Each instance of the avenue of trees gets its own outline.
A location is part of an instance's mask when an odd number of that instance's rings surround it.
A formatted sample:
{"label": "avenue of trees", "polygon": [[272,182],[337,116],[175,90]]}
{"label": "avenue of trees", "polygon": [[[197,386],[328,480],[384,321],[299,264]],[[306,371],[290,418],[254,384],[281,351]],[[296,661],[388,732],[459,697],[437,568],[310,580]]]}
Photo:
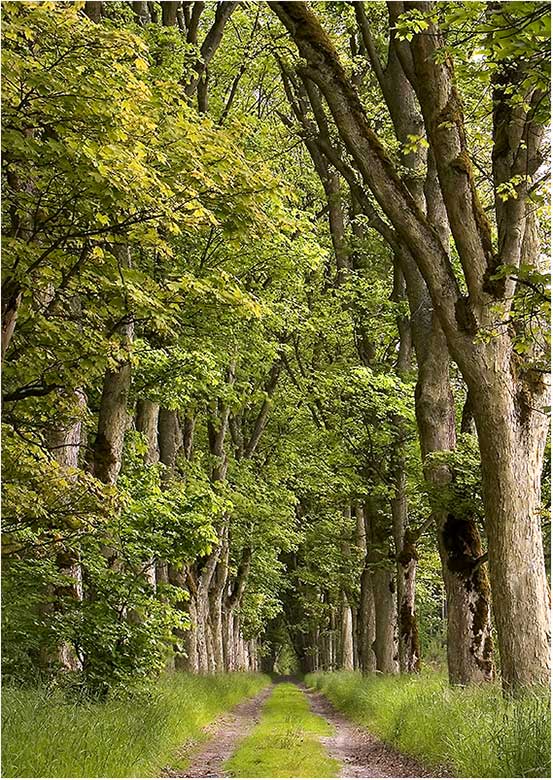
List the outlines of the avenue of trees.
{"label": "avenue of trees", "polygon": [[548,164],[550,6],[540,2],[9,2],[3,3],[3,195],[2,344],[3,378],[3,674],[17,683],[57,676],[95,695],[168,668],[202,673],[298,664],[299,671],[358,669],[364,672],[413,673],[443,645],[451,684],[486,683],[499,676],[506,691],[549,682],[549,405]]}

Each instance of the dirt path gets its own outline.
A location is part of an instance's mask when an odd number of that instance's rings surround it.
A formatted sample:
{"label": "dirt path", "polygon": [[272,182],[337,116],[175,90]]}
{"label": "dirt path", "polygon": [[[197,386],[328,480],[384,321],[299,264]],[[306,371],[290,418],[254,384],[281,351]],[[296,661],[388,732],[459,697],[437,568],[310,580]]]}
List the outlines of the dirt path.
{"label": "dirt path", "polygon": [[213,778],[229,776],[223,770],[224,763],[229,759],[236,749],[238,742],[250,732],[259,720],[263,705],[271,693],[273,688],[272,684],[252,698],[242,702],[208,726],[204,729],[209,736],[208,741],[199,746],[198,751],[192,754],[191,761],[188,767],[184,770],[164,769],[163,777],[189,777],[200,778],[209,777]]}
{"label": "dirt path", "polygon": [[[334,727],[335,733],[332,737],[319,737],[329,755],[339,761],[342,767],[340,777],[374,778],[381,777],[399,778],[404,777],[420,778],[441,776],[446,777],[446,773],[432,774],[414,759],[404,755],[382,742],[362,728],[355,725],[337,711],[324,695],[307,688],[304,684],[290,678],[282,678],[275,682],[293,682],[304,692],[308,699],[312,712],[327,720]],[[271,685],[252,698],[241,703],[205,728],[209,740],[199,746],[192,756],[189,766],[184,770],[166,768],[163,773],[163,777],[213,778],[230,776],[224,772],[223,765],[232,756],[241,740],[248,735],[260,719],[263,706],[275,686]],[[188,753],[187,746],[183,746],[183,755]]]}
{"label": "dirt path", "polygon": [[320,738],[330,756],[338,760],[342,765],[341,777],[361,777],[365,778],[382,777],[411,777],[420,778],[437,776],[423,767],[414,759],[404,755],[382,742],[365,730],[348,721],[322,694],[299,685],[307,696],[312,712],[324,718],[332,724],[335,730],[334,736]]}

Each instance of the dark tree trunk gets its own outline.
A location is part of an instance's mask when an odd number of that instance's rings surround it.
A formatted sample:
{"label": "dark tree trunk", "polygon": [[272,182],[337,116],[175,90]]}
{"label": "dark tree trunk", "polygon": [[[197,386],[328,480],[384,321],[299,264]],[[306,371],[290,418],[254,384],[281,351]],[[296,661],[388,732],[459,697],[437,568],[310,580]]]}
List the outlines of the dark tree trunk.
{"label": "dark tree trunk", "polygon": [[165,0],[161,3],[162,11],[162,22],[163,26],[177,26],[177,15],[178,7],[183,5],[181,2],[175,2],[172,0]]}
{"label": "dark tree trunk", "polygon": [[95,23],[99,23],[101,21],[103,8],[103,2],[95,0],[86,0],[85,5],[85,13],[91,21]]}

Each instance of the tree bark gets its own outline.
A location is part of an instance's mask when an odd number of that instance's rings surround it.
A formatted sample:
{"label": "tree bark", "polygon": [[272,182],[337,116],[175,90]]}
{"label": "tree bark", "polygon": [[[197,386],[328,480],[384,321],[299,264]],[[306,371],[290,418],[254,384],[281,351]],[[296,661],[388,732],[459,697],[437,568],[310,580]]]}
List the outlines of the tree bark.
{"label": "tree bark", "polygon": [[178,7],[183,5],[181,2],[176,2],[172,0],[165,0],[161,3],[162,13],[162,26],[177,26],[177,17]]}
{"label": "tree bark", "polygon": [[418,635],[418,626],[415,608],[415,590],[417,566],[417,555],[414,540],[408,527],[407,510],[406,477],[404,463],[399,463],[396,472],[396,496],[391,500],[393,529],[397,566],[397,600],[398,622],[399,658],[399,668],[401,673],[411,673],[420,671],[420,649]]}
{"label": "tree bark", "polygon": [[164,482],[171,480],[175,472],[177,457],[182,447],[183,439],[177,411],[161,408],[159,411],[158,421],[159,435],[159,460],[165,465],[166,469],[163,475]]}
{"label": "tree bark", "polygon": [[[548,427],[548,416],[539,410],[544,407],[547,390],[538,379],[528,378],[529,387],[522,381],[514,385],[510,371],[513,361],[505,350],[502,354],[498,344],[496,359],[495,382],[487,387],[473,385],[470,390],[475,399],[475,417],[481,451],[483,491],[488,539],[488,555],[504,687],[509,690],[537,683],[547,683],[549,676],[550,631],[549,624],[549,592],[546,579],[540,517],[540,488],[543,457]],[[480,568],[472,576],[479,576]]]}
{"label": "tree bark", "polygon": [[190,622],[190,626],[189,630],[185,632],[184,640],[185,658],[183,665],[186,671],[193,673],[199,673],[198,652],[198,635],[197,618],[196,599],[194,594],[190,593],[188,604],[188,611]]}
{"label": "tree bark", "polygon": [[133,0],[132,5],[133,10],[136,20],[139,25],[144,26],[151,21],[150,12],[147,0]]}
{"label": "tree bark", "polygon": [[101,20],[103,8],[103,2],[95,0],[86,0],[84,9],[85,13],[91,21],[98,24]]}
{"label": "tree bark", "polygon": [[393,573],[388,569],[382,567],[375,570],[372,576],[375,607],[375,639],[373,645],[376,662],[376,670],[388,674],[396,674],[399,670],[397,626],[397,609],[395,579]]}
{"label": "tree bark", "polygon": [[[198,88],[198,84],[221,42],[225,26],[236,6],[235,2],[219,2],[216,7],[215,18],[201,46],[199,58],[194,66],[195,73],[191,80],[185,85],[185,93],[191,98]],[[203,10],[203,3],[194,3],[198,6]],[[195,17],[193,11],[192,19]]]}
{"label": "tree bark", "polygon": [[361,576],[359,605],[357,615],[357,623],[358,666],[365,675],[376,670],[376,661],[373,646],[375,638],[375,609],[372,576],[368,554],[366,535],[365,510],[359,502],[355,508],[357,524],[357,543],[363,552],[364,558],[364,568]]}
{"label": "tree bark", "polygon": [[352,609],[344,593],[343,596],[341,630],[341,651],[340,668],[351,672],[354,668],[353,637],[353,626]]}
{"label": "tree bark", "polygon": [[[115,484],[121,468],[124,437],[128,422],[127,405],[131,379],[131,362],[122,362],[116,370],[106,370],[103,384],[98,423],[98,428],[94,448],[94,476],[106,484]],[[129,339],[132,337],[132,322],[125,328]]]}
{"label": "tree bark", "polygon": [[[74,421],[67,427],[50,431],[47,438],[49,448],[62,469],[69,471],[68,478],[73,481],[74,477],[70,470],[78,469],[81,444],[82,424],[82,416],[86,407],[86,398],[81,389],[74,391],[76,414]],[[62,550],[57,552],[56,561],[59,572],[69,579],[69,584],[65,586],[56,588],[54,595],[54,601],[65,596],[69,596],[77,602],[83,601],[83,575],[79,550],[73,546],[67,546]],[[82,661],[78,656],[74,646],[65,640],[58,648],[57,659],[63,670],[78,671],[82,669]]]}
{"label": "tree bark", "polygon": [[[127,410],[127,404],[131,381],[131,364],[129,359],[122,359],[115,369],[107,369],[105,373],[99,411],[97,433],[94,446],[93,469],[94,476],[106,484],[115,484],[120,471],[125,432],[129,421]],[[130,347],[133,338],[134,326],[132,315],[128,312],[117,329],[123,346]],[[128,245],[116,245],[113,250],[122,268],[128,268],[130,264],[130,251]]]}
{"label": "tree bark", "polygon": [[145,458],[146,464],[150,465],[159,461],[158,429],[159,413],[159,404],[144,399],[138,401],[137,405],[135,426],[138,432],[143,433],[146,439],[148,448]]}
{"label": "tree bark", "polygon": [[398,622],[396,592],[396,586],[391,555],[389,549],[389,542],[386,530],[381,527],[382,520],[377,517],[370,498],[365,511],[368,557],[368,564],[371,569],[371,577],[374,605],[375,627],[375,636],[372,647],[374,651],[376,670],[384,673],[393,674],[399,672],[398,637]]}

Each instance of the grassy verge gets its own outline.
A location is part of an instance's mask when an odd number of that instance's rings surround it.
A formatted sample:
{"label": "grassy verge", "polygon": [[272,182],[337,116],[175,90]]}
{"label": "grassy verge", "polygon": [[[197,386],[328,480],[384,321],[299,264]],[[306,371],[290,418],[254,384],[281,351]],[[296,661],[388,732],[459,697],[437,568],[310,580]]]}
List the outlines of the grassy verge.
{"label": "grassy verge", "polygon": [[324,719],[311,713],[306,696],[294,684],[284,683],[276,686],[274,691],[264,708],[261,722],[240,745],[225,767],[233,777],[336,777],[340,768],[338,762],[328,757],[317,736],[331,735],[333,729]]}
{"label": "grassy verge", "polygon": [[444,675],[431,673],[408,677],[373,676],[364,678],[356,673],[320,673],[307,676],[306,683],[324,692],[337,708],[381,738],[403,751],[416,757],[431,767],[445,766],[458,777],[550,777],[550,699],[548,691],[530,692],[519,700],[508,702],[504,700],[498,687],[494,685],[451,690]]}
{"label": "grassy verge", "polygon": [[72,704],[65,701],[60,692],[50,693],[43,690],[4,688],[2,699],[2,731],[3,777],[134,777],[157,776],[164,765],[185,762],[177,749],[184,743],[193,744],[203,738],[201,728],[245,697],[253,695],[269,683],[269,678],[259,674],[237,674],[199,676],[177,673],[165,676],[140,693],[133,693],[123,699],[113,699],[103,703]]}

